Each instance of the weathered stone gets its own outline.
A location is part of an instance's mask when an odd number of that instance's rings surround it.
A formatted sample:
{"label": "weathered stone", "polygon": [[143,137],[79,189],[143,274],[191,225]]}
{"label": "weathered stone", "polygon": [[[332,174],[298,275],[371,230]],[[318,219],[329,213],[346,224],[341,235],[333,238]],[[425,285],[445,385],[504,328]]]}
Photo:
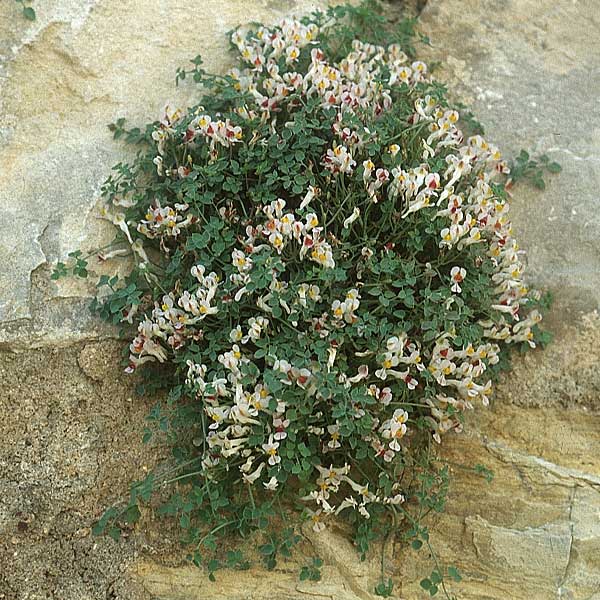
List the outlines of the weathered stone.
{"label": "weathered stone", "polygon": [[[138,443],[148,405],[131,399],[133,381],[120,375],[120,344],[107,340],[72,346],[75,341],[103,338],[114,334],[89,314],[86,307],[92,289],[84,282],[51,283],[48,264],[77,247],[92,248],[111,238],[111,228],[94,217],[99,188],[113,164],[127,156],[127,149],[113,142],[105,125],[123,115],[139,125],[154,117],[167,98],[185,104],[194,92],[188,84],[173,88],[174,69],[201,51],[209,68],[221,69],[227,61],[223,33],[238,22],[275,18],[287,11],[305,12],[313,4],[304,0],[280,6],[265,0],[218,2],[118,2],[114,0],[50,0],[35,4],[39,18],[31,24],[19,16],[17,3],[0,3],[0,298],[0,348],[16,350],[43,349],[21,354],[3,353],[0,360],[0,596],[3,600],[48,598],[137,600],[160,599],[371,599],[380,571],[380,556],[376,552],[362,564],[342,532],[306,533],[298,556],[271,574],[254,566],[249,572],[219,572],[216,584],[187,564],[169,522],[154,523],[150,514],[120,542],[89,536],[90,525],[106,506],[127,494],[128,482],[153,466],[162,456],[160,447],[146,450]],[[597,308],[600,295],[599,215],[596,209],[600,179],[599,130],[600,46],[594,2],[580,0],[430,0],[421,19],[433,43],[429,58],[443,61],[437,76],[447,81],[460,99],[471,103],[491,138],[510,155],[523,147],[559,160],[565,171],[549,180],[545,194],[517,186],[512,206],[516,232],[528,254],[532,282],[552,288],[558,300],[548,320],[558,339],[545,350],[516,358],[513,373],[500,385],[491,410],[477,409],[470,417],[466,434],[445,439],[441,452],[452,468],[453,481],[446,513],[430,519],[431,541],[442,562],[459,566],[464,581],[450,586],[460,600],[600,600],[600,322],[597,315],[578,316]],[[434,567],[426,553],[395,546],[385,572],[396,581],[396,598],[424,598],[418,582]],[[315,554],[325,559],[322,583],[298,582],[297,569]],[[490,485],[466,468],[481,462],[496,474]]]}
{"label": "weathered stone", "polygon": [[[469,424],[469,433],[445,439],[441,455],[452,468],[452,483],[447,510],[430,520],[431,542],[442,563],[456,565],[463,575],[463,582],[449,586],[461,600],[581,598],[589,598],[598,588],[600,573],[598,562],[600,538],[600,465],[589,465],[587,458],[595,460],[600,450],[600,416],[572,409],[566,413],[558,409],[541,410],[505,405],[498,400],[492,409],[477,411]],[[302,559],[284,563],[273,574],[255,569],[241,575],[236,572],[219,571],[216,584],[212,584],[203,572],[187,567],[161,565],[142,560],[133,567],[132,574],[152,593],[161,598],[215,598],[266,600],[274,593],[283,598],[371,598],[380,573],[380,549],[375,549],[365,563],[358,562],[356,553],[340,532],[328,531],[318,534],[306,530],[308,543],[299,552],[307,557],[318,555],[324,559],[323,584],[300,587],[295,575],[302,563]],[[419,581],[435,567],[427,553],[397,545],[387,560],[386,576],[392,576],[396,583],[396,598],[420,598]],[[482,463],[494,471],[494,480],[489,484],[469,468]],[[528,454],[524,449],[532,439],[538,439],[540,454]],[[506,418],[521,425],[514,430],[503,426]],[[556,447],[566,447],[565,457],[555,453]],[[563,427],[545,428],[550,420]],[[549,434],[544,444],[540,442],[545,433]],[[525,431],[535,432],[523,437]]]}
{"label": "weathered stone", "polygon": [[522,147],[534,155],[545,153],[564,167],[561,176],[548,178],[545,193],[522,186],[516,190],[511,209],[516,234],[522,247],[527,250],[529,276],[534,283],[551,288],[557,298],[554,328],[574,318],[576,312],[596,309],[600,301],[600,246],[597,242],[600,232],[600,215],[597,209],[600,178],[600,110],[596,93],[600,86],[600,36],[595,3],[584,0],[429,0],[421,16],[422,26],[430,36],[433,46],[428,53],[430,59],[443,61],[438,76],[470,106],[478,120],[484,124],[487,136],[501,147],[506,154],[515,156]]}
{"label": "weathered stone", "polygon": [[[152,595],[171,600],[203,600],[210,597],[216,600],[270,600],[274,599],[293,600],[313,598],[317,600],[376,600],[377,596],[373,592],[379,573],[379,568],[375,558],[360,563],[354,549],[343,535],[330,531],[317,534],[305,527],[306,543],[301,547],[300,557],[282,562],[273,572],[254,570],[233,572],[218,572],[216,582],[211,582],[206,574],[191,566],[168,567],[151,562],[139,562],[133,567],[132,574]],[[298,575],[302,566],[309,563],[313,555],[319,555],[325,563],[322,569],[322,580],[318,582],[299,581]]]}
{"label": "weathered stone", "polygon": [[[58,598],[69,600],[116,598],[136,600],[147,597],[142,588],[123,576],[128,564],[142,545],[142,540],[136,532],[119,543],[90,537],[90,526],[109,504],[125,498],[129,482],[154,465],[161,452],[147,452],[139,441],[149,404],[139,400],[132,402],[133,380],[119,375],[119,344],[106,342],[61,350],[40,350],[25,354],[0,354],[0,485],[0,598],[7,600]],[[86,375],[78,364],[78,356],[94,357]]]}
{"label": "weathered stone", "polygon": [[[138,126],[156,118],[167,100],[187,106],[195,92],[190,82],[175,89],[174,78],[176,69],[201,52],[207,69],[222,70],[228,62],[225,33],[239,23],[251,20],[272,21],[292,12],[305,13],[319,4],[308,0],[298,0],[279,5],[267,0],[230,0],[224,7],[221,1],[152,3],[91,0],[84,2],[56,0],[37,7],[38,18],[32,23],[22,18],[14,1],[0,4],[0,165],[0,290],[0,344],[15,347],[72,342],[81,339],[94,339],[107,331],[83,316],[84,299],[92,295],[92,288],[79,282],[48,283],[49,263],[65,258],[72,249],[95,249],[113,239],[112,227],[98,219],[95,210],[101,186],[113,165],[131,155],[132,151],[114,142],[106,125],[123,116]],[[38,268],[44,280],[37,285],[32,280]]]}

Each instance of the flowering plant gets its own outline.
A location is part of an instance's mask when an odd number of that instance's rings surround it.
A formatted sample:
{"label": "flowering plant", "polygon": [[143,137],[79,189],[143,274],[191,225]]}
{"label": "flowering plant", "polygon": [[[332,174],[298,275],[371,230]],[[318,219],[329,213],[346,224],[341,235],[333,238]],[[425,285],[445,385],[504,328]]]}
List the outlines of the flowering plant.
{"label": "flowering plant", "polygon": [[[494,376],[506,362],[510,345],[535,346],[540,316],[537,299],[523,283],[523,261],[511,229],[503,177],[509,170],[498,149],[479,135],[464,135],[459,114],[447,101],[445,90],[414,57],[412,20],[393,30],[366,7],[337,7],[302,19],[285,19],[276,26],[240,28],[230,35],[239,65],[223,76],[210,75],[195,58],[192,70],[179,70],[178,81],[191,77],[203,87],[199,104],[186,110],[167,106],[159,122],[140,130],[125,130],[121,120],[112,129],[143,147],[133,165],[119,165],[103,189],[107,202],[103,215],[121,229],[117,247],[102,259],[132,252],[136,265],[124,280],[100,278],[109,291],[93,305],[109,321],[137,328],[129,349],[127,372],[140,369],[170,387],[169,401],[153,410],[151,419],[171,435],[182,472],[180,486],[164,510],[179,515],[187,540],[198,547],[191,557],[215,570],[216,535],[267,527],[282,496],[294,500],[317,532],[335,515],[353,524],[359,552],[365,553],[371,540],[399,530],[418,547],[428,535],[420,520],[425,511],[443,509],[447,470],[435,470],[429,458],[430,439],[439,443],[446,432],[462,430],[464,412],[477,404],[487,405]],[[126,512],[110,509],[96,527],[118,532],[112,522],[136,519],[138,499],[148,499],[148,480],[135,487]],[[297,538],[272,533],[261,550],[269,567]]]}

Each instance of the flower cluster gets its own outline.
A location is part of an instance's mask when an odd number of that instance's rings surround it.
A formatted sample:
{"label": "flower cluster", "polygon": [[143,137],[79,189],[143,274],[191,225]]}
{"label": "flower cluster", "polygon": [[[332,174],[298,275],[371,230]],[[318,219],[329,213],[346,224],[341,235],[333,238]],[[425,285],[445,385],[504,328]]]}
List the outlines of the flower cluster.
{"label": "flower cluster", "polygon": [[149,238],[168,236],[177,237],[181,232],[182,228],[186,227],[195,221],[195,217],[192,214],[185,217],[181,214],[189,208],[187,204],[175,204],[174,207],[166,206],[161,208],[160,200],[156,200],[156,206],[150,206],[146,215],[137,225],[137,231]]}
{"label": "flower cluster", "polygon": [[[211,481],[211,496],[196,495],[214,507],[231,506],[240,489],[275,499],[292,480],[317,531],[334,515],[344,515],[357,524],[409,505],[413,499],[405,477],[425,439],[440,442],[444,433],[462,430],[464,412],[478,403],[488,405],[494,377],[511,343],[534,345],[541,316],[525,284],[523,256],[512,234],[502,179],[509,170],[498,149],[478,135],[463,134],[461,119],[428,73],[427,66],[399,44],[336,43],[337,27],[322,16],[285,20],[275,26],[234,31],[230,40],[239,54],[239,66],[223,78],[208,77],[197,65],[194,76],[214,93],[188,112],[168,107],[148,139],[150,146],[133,180],[126,171],[106,189],[110,201],[105,215],[119,227],[138,264],[131,276],[137,295],[121,293],[125,306],[107,304],[110,318],[138,325],[130,350],[129,372],[148,362],[170,365],[185,420],[194,441],[188,455],[199,462],[202,481]],[[227,499],[215,506],[215,494]]]}

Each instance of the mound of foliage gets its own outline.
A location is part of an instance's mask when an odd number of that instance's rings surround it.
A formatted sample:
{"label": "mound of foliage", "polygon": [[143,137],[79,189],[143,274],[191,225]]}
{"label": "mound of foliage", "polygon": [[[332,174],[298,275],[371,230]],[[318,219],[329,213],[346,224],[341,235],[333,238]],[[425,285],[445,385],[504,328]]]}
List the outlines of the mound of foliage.
{"label": "mound of foliage", "polygon": [[[430,448],[448,432],[462,430],[464,412],[476,405],[487,405],[494,376],[506,363],[510,345],[534,346],[539,333],[538,295],[530,293],[523,282],[523,258],[511,230],[504,184],[509,170],[498,149],[480,135],[465,135],[459,113],[449,104],[445,90],[414,55],[414,20],[391,25],[370,8],[345,6],[276,24],[241,28],[230,35],[238,66],[223,76],[206,73],[199,58],[176,78],[200,84],[199,104],[186,109],[167,106],[160,120],[143,130],[126,130],[121,119],[112,130],[142,147],[134,163],[119,165],[104,187],[105,216],[121,230],[115,245],[102,259],[132,253],[136,265],[124,280],[101,278],[102,291],[93,308],[105,319],[137,330],[129,347],[128,371],[141,370],[146,390],[168,387],[168,400],[156,407],[149,419],[169,436],[178,465],[177,489],[162,510],[178,517],[195,561],[207,565],[211,573],[221,565],[246,566],[240,552],[219,552],[217,536],[265,529],[264,560],[269,567],[298,540],[294,527],[281,528],[281,498],[320,532],[334,516],[351,523],[358,550],[363,556],[373,540],[400,534],[416,548],[429,541],[422,519],[426,512],[443,510],[448,470],[434,461]],[[162,480],[152,476],[134,486],[126,508],[109,510],[95,528],[118,536],[119,524],[139,517],[138,501],[147,499]],[[422,584],[433,596],[446,573],[439,567]],[[304,578],[318,578],[318,559],[301,573]],[[75,253],[74,271],[87,274],[86,261]],[[392,583],[381,580],[377,593],[389,594]],[[57,277],[71,268],[59,263]]]}

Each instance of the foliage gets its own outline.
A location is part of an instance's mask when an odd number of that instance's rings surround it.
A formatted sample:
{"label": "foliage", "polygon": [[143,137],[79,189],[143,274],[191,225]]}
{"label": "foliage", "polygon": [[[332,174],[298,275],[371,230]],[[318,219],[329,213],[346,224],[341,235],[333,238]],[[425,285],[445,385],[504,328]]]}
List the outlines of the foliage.
{"label": "foliage", "polygon": [[539,156],[537,160],[531,158],[529,153],[522,149],[519,154],[511,164],[510,168],[511,174],[511,183],[523,180],[530,183],[539,190],[544,190],[546,186],[544,179],[544,171],[553,174],[559,173],[562,169],[559,163],[553,161],[546,155]]}
{"label": "foliage", "polygon": [[[445,579],[461,580],[457,570],[438,565],[424,520],[428,513],[444,511],[449,468],[437,465],[432,447],[446,432],[462,430],[464,412],[477,403],[487,405],[496,373],[507,365],[510,345],[535,346],[542,299],[523,285],[523,263],[511,231],[504,183],[509,170],[498,149],[477,134],[464,139],[459,113],[448,104],[446,91],[415,56],[415,22],[409,19],[392,28],[371,4],[334,8],[269,28],[258,25],[232,31],[231,44],[240,65],[223,76],[207,73],[199,56],[177,74],[177,81],[199,83],[199,104],[185,110],[167,106],[159,122],[128,130],[122,118],[110,128],[116,137],[139,146],[134,162],[118,164],[102,189],[107,203],[102,215],[119,229],[119,238],[102,260],[131,255],[136,263],[126,278],[102,276],[93,309],[128,334],[135,329],[126,371],[142,371],[145,391],[168,388],[168,398],[153,409],[143,439],[147,443],[158,430],[172,443],[177,472],[136,483],[124,509],[110,508],[94,528],[118,538],[119,524],[135,522],[153,490],[172,484],[174,492],[160,511],[178,520],[193,563],[207,567],[211,579],[220,567],[248,568],[241,549],[224,551],[217,540],[226,535],[259,535],[262,561],[269,570],[299,542],[294,510],[318,533],[336,516],[350,523],[359,556],[364,559],[374,543],[398,535],[417,550],[425,545],[435,558],[435,569],[420,584],[431,595],[446,590]],[[59,263],[53,277],[88,274],[87,259],[76,251],[68,264]],[[317,557],[300,571],[301,579],[319,580],[321,562]],[[381,579],[375,593],[389,597],[394,584],[385,574],[382,551]],[[492,473],[479,464],[476,471],[489,479]]]}
{"label": "foliage", "polygon": [[308,580],[317,582],[321,580],[321,573],[320,568],[322,567],[323,561],[317,557],[313,557],[309,565],[303,566],[301,569],[299,577],[301,581]]}
{"label": "foliage", "polygon": [[21,7],[22,11],[22,15],[28,20],[33,21],[36,19],[36,15],[35,10],[31,7],[26,5],[26,0],[15,0]]}

